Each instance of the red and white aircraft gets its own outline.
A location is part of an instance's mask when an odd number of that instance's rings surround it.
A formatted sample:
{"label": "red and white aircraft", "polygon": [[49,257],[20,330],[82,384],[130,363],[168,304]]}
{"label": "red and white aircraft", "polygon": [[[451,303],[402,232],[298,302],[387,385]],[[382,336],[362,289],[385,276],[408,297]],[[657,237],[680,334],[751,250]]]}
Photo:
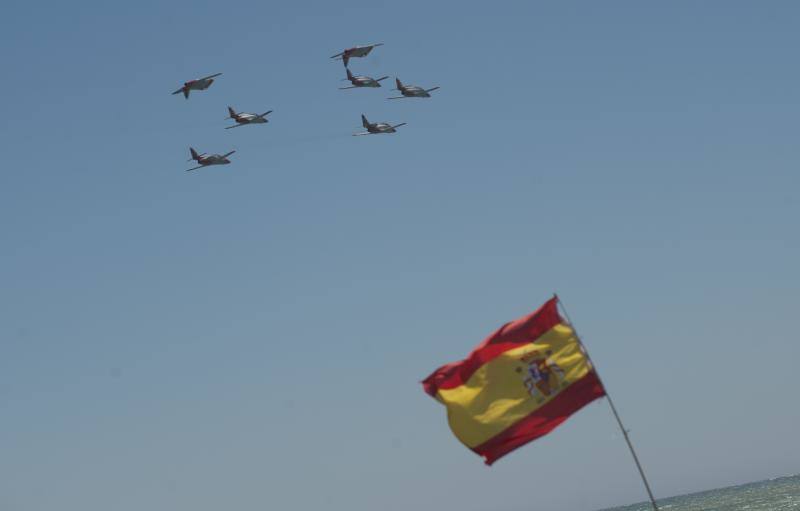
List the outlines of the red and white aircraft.
{"label": "red and white aircraft", "polygon": [[395,133],[397,128],[405,125],[408,123],[403,123],[395,125],[391,125],[387,123],[370,123],[362,113],[362,125],[367,131],[364,132],[354,133],[353,136],[359,136],[375,134]]}
{"label": "red and white aircraft", "polygon": [[386,76],[376,79],[366,76],[356,76],[347,68],[346,70],[347,74],[347,78],[342,80],[349,80],[352,85],[345,87],[341,87],[338,89],[343,90],[356,88],[369,87],[375,88],[376,87],[381,87],[379,82],[388,78],[388,76]]}
{"label": "red and white aircraft", "polygon": [[346,67],[348,66],[349,59],[355,57],[365,57],[371,52],[373,48],[383,45],[383,43],[371,44],[373,45],[358,46],[346,49],[342,52],[331,57],[333,59],[341,59]]}
{"label": "red and white aircraft", "polygon": [[223,155],[216,154],[208,155],[204,153],[198,154],[196,150],[190,147],[191,159],[187,160],[188,161],[195,160],[199,165],[186,171],[191,171],[208,166],[215,165],[223,165],[231,163],[228,157],[237,151],[231,151]]}
{"label": "red and white aircraft", "polygon": [[173,95],[181,93],[188,99],[191,90],[204,90],[211,86],[215,78],[221,75],[223,73],[218,73],[205,77],[185,82],[183,86],[171,94]]}
{"label": "red and white aircraft", "polygon": [[401,96],[387,98],[392,100],[396,99],[411,98],[417,97],[418,98],[430,98],[430,92],[437,90],[440,88],[439,86],[428,89],[424,89],[420,87],[412,85],[403,85],[401,81],[396,78],[396,84],[397,88],[393,90],[398,90],[401,94]]}
{"label": "red and white aircraft", "polygon": [[237,124],[224,128],[229,129],[249,124],[253,124],[268,123],[266,116],[273,111],[271,110],[261,114],[243,113],[236,113],[233,108],[228,106],[229,117],[234,120]]}

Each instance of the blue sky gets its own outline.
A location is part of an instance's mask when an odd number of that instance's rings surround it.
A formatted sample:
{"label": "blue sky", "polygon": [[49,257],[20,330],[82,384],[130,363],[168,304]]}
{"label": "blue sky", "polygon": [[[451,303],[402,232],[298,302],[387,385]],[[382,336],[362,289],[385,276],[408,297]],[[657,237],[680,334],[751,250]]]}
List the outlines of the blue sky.
{"label": "blue sky", "polygon": [[[10,2],[0,22],[3,62],[0,195],[3,240],[0,349],[0,507],[17,511],[182,509],[397,510],[410,508],[513,511],[531,509],[588,510],[645,499],[643,489],[605,401],[596,401],[548,436],[487,468],[449,433],[442,407],[424,394],[418,382],[439,365],[462,357],[496,327],[539,306],[556,290],[565,301],[633,437],[657,497],[800,472],[796,315],[800,277],[797,125],[800,72],[795,64],[800,6],[793,2],[638,2],[400,3],[92,2]],[[349,45],[384,42],[369,58],[352,60],[353,72],[441,88],[431,100],[385,102],[389,89],[340,91],[343,65],[328,58]],[[189,144],[207,153],[237,149],[232,165],[186,173]],[[274,110],[269,124],[224,131],[227,104],[244,111]],[[397,135],[353,138],[363,112],[374,121],[407,122]],[[170,95],[184,80],[223,71],[213,87],[186,100]]]}

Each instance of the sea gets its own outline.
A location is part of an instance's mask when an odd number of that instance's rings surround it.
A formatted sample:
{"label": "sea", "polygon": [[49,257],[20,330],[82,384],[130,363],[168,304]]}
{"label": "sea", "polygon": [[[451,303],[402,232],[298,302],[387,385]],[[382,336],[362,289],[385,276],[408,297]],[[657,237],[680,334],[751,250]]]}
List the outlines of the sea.
{"label": "sea", "polygon": [[[659,509],[665,511],[736,511],[740,510],[755,511],[773,511],[800,510],[800,474],[794,476],[784,477],[718,489],[657,500]],[[601,511],[652,511],[652,507],[649,501],[621,507],[610,508]]]}

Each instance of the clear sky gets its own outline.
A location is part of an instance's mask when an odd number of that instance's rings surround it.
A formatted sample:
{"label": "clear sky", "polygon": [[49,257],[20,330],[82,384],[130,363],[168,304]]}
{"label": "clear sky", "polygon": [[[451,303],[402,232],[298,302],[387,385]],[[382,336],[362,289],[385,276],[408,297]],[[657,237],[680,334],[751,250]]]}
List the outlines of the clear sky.
{"label": "clear sky", "polygon": [[[791,1],[561,2],[11,2],[0,19],[2,56],[0,211],[2,234],[0,307],[0,508],[12,511],[273,510],[588,510],[645,499],[644,491],[605,401],[592,403],[556,431],[488,468],[449,433],[444,408],[423,393],[419,381],[441,364],[457,360],[498,326],[536,308],[556,290],[564,300],[628,426],[658,497],[800,472],[797,311],[800,306],[798,167],[800,4]],[[386,43],[350,66],[357,73],[394,76],[425,87],[442,86],[430,100],[386,101],[389,89],[338,91],[345,69],[328,57],[353,44]],[[232,165],[186,173],[189,144],[206,153],[237,149]],[[269,124],[224,131],[227,104],[245,111],[274,110]],[[353,138],[363,112],[374,121],[407,122],[397,135]],[[185,99],[170,95],[184,80],[224,72],[210,89]]]}

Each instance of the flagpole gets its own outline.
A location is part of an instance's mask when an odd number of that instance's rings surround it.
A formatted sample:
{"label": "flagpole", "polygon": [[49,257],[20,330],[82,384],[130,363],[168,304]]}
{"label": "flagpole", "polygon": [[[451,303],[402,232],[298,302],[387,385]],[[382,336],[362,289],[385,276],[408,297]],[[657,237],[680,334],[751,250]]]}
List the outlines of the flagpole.
{"label": "flagpole", "polygon": [[606,394],[605,397],[620,428],[636,465],[649,497],[654,511],[659,511],[657,504],[641,464],[630,439],[627,431],[623,424],[611,397],[607,392],[605,385],[602,381],[595,365],[591,359],[589,353],[581,339],[565,307],[563,302],[555,292],[554,296],[564,312],[566,318],[592,367]]}

